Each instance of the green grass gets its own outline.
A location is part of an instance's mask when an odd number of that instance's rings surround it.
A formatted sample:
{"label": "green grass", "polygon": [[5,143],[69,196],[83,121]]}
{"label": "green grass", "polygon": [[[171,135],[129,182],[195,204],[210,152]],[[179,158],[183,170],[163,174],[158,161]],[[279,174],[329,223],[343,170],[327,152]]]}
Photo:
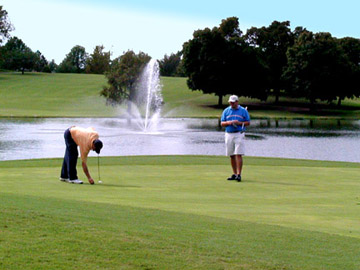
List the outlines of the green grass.
{"label": "green grass", "polygon": [[[107,157],[101,159],[101,173],[103,184],[92,185],[74,185],[60,182],[58,178],[62,159],[0,161],[0,269],[324,269],[360,269],[360,230],[359,221],[360,199],[360,165],[356,163],[333,162],[245,157],[244,181],[240,183],[224,180],[230,173],[229,158],[210,156],[140,156],[136,157]],[[97,160],[89,157],[89,167],[93,176],[97,176]],[[84,178],[79,166],[79,176]]]}
{"label": "green grass", "polygon": [[[62,159],[0,161],[0,269],[290,269],[360,269],[360,230],[359,221],[360,199],[360,165],[356,163],[332,162],[246,157],[242,184],[224,180],[231,172],[228,158],[209,156],[140,156],[136,157],[106,157],[101,159],[102,185],[73,185],[60,182],[58,178]],[[0,117],[121,117],[121,109],[107,106],[98,93],[107,82],[103,75],[29,73],[24,75],[17,73],[0,73]],[[345,100],[342,110],[321,104],[315,113],[306,110],[306,102],[302,100],[281,99],[280,104],[275,106],[272,99],[266,102],[243,98],[240,103],[249,106],[252,118],[340,118],[355,119],[360,117],[360,100]],[[187,89],[185,78],[163,77],[164,117],[219,117],[223,108],[216,107],[218,97]],[[97,160],[89,157],[89,166],[93,177],[97,175]],[[85,179],[80,166],[78,166],[79,176]]]}
{"label": "green grass", "polygon": [[111,116],[115,112],[114,108],[105,105],[105,100],[99,96],[99,92],[106,83],[105,77],[101,75],[69,74],[25,73],[23,76],[19,73],[0,74],[0,93],[2,98],[0,102],[0,116],[30,117],[92,117]]}
{"label": "green grass", "polygon": [[[22,75],[18,73],[0,73],[0,117],[120,117],[125,108],[106,106],[105,99],[98,95],[107,82],[103,75],[77,74],[26,73]],[[281,98],[278,105],[274,105],[274,100],[271,96],[267,102],[260,102],[255,99],[241,98],[240,103],[249,108],[252,118],[321,118],[356,119],[360,118],[360,99],[343,101],[344,106],[339,109],[335,106],[329,106],[320,102],[317,112],[310,112],[306,101],[285,98]],[[218,97],[211,95],[205,95],[200,91],[192,91],[188,89],[185,78],[162,77],[164,104],[162,115],[166,117],[204,117],[219,118],[227,102],[228,97],[224,97],[223,106],[217,107]]]}

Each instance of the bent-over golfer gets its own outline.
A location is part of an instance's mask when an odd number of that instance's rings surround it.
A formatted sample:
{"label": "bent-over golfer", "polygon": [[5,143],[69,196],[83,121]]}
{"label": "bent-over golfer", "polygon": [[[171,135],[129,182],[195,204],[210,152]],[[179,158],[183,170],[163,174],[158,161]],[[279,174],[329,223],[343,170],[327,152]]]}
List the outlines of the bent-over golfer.
{"label": "bent-over golfer", "polygon": [[73,126],[65,130],[64,134],[66,149],[62,167],[60,180],[71,183],[80,184],[84,183],[78,179],[76,167],[77,163],[78,155],[78,151],[77,147],[79,146],[82,163],[82,167],[84,172],[87,177],[90,184],[94,184],[94,181],[89,172],[87,165],[87,157],[91,149],[92,150],[99,154],[104,144],[99,140],[99,134],[92,128],[84,128]]}
{"label": "bent-over golfer", "polygon": [[225,109],[222,114],[221,119],[221,126],[225,127],[225,135],[226,155],[230,157],[231,164],[233,172],[232,176],[226,180],[237,180],[239,183],[241,180],[241,175],[243,163],[242,157],[245,153],[245,142],[244,142],[246,126],[250,125],[250,117],[247,110],[238,104],[238,97],[235,95],[231,95],[229,99],[230,106]]}

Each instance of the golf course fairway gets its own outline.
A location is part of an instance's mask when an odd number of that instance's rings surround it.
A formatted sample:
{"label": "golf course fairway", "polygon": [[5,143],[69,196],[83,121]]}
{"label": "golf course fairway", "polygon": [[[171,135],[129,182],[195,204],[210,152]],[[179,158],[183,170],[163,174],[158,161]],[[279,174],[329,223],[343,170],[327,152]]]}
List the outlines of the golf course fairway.
{"label": "golf course fairway", "polygon": [[[82,186],[58,181],[62,159],[0,161],[0,269],[338,269],[360,269],[360,224],[359,220],[360,204],[360,164],[354,163],[249,157],[244,158],[243,182],[226,181],[231,172],[228,158],[220,156],[138,156],[134,157],[102,157],[100,163],[102,184],[90,185],[86,181]],[[89,158],[89,170],[98,183],[97,158]],[[85,180],[81,167],[77,166],[80,179]]]}

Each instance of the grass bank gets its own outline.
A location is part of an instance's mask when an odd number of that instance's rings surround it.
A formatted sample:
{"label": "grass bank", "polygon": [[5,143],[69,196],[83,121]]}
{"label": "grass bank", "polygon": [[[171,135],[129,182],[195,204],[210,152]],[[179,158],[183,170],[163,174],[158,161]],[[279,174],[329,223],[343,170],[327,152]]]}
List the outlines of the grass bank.
{"label": "grass bank", "polygon": [[[0,73],[0,117],[120,117],[125,108],[106,106],[105,99],[98,94],[106,83],[106,79],[103,75],[83,74],[61,74],[27,73],[23,75],[19,73]],[[280,99],[280,103],[275,105],[272,97],[266,102],[260,102],[254,99],[241,98],[240,103],[248,107],[252,118],[276,118],[280,119],[309,118],[360,119],[360,100],[344,100],[344,107],[339,108],[325,104],[318,104],[316,112],[311,112],[308,108],[308,104],[305,100]],[[218,98],[213,95],[204,95],[201,91],[190,91],[186,84],[186,78],[178,78],[162,77],[164,104],[162,115],[166,117],[212,117],[219,118],[226,104],[227,96],[222,107],[217,106]]]}
{"label": "grass bank", "polygon": [[[245,157],[244,181],[240,183],[225,180],[230,171],[228,158],[209,156],[140,156],[136,157],[107,157],[101,159],[101,173],[103,184],[92,185],[73,185],[58,181],[61,159],[49,159],[0,162],[0,268],[5,269],[239,269],[359,269],[360,231],[358,216],[360,204],[359,190],[360,186],[360,165],[356,163],[331,162]],[[89,167],[92,174],[97,175],[97,159],[89,158]],[[84,177],[81,171],[79,176]]]}

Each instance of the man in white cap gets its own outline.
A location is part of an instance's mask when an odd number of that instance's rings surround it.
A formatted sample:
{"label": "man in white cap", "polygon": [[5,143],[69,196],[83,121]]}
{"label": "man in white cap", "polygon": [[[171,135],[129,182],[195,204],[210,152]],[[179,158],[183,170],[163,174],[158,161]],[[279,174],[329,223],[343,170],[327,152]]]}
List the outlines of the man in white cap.
{"label": "man in white cap", "polygon": [[241,175],[243,163],[242,157],[245,153],[245,142],[244,142],[246,126],[250,125],[250,117],[247,110],[238,104],[238,96],[234,95],[229,97],[229,102],[230,106],[225,109],[222,114],[221,119],[221,126],[225,128],[225,133],[226,155],[230,157],[233,174],[226,180],[235,180],[239,182],[241,181]]}

